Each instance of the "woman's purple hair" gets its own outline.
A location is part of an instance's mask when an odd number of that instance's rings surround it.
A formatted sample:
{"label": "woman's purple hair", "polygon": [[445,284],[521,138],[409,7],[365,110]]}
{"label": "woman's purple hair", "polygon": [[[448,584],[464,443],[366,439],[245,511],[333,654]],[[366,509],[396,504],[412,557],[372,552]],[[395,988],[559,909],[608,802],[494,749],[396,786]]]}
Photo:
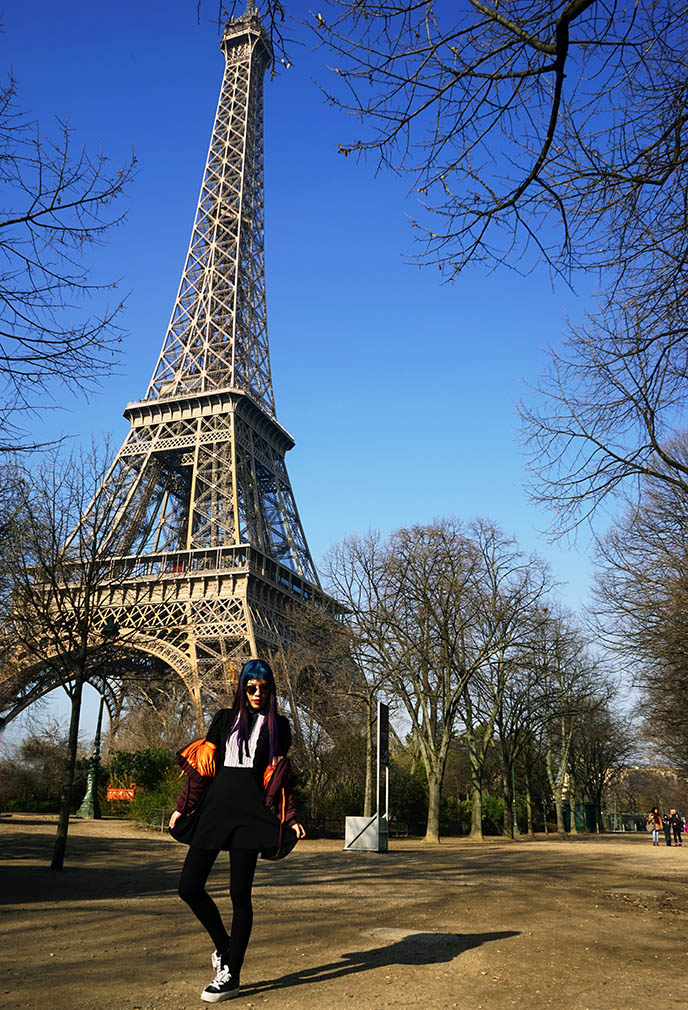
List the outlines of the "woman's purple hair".
{"label": "woman's purple hair", "polygon": [[248,752],[249,722],[249,708],[246,696],[246,685],[249,680],[265,680],[270,688],[265,713],[268,728],[269,742],[269,760],[272,761],[279,753],[280,744],[277,720],[276,690],[273,672],[268,661],[255,659],[245,663],[239,676],[236,693],[232,708],[232,717],[231,724],[232,730],[236,727],[240,755]]}

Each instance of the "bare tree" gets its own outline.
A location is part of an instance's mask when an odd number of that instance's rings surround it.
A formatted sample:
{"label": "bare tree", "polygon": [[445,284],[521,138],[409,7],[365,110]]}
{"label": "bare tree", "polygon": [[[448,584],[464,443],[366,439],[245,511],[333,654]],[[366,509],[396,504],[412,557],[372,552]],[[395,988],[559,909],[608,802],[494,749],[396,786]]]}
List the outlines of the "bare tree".
{"label": "bare tree", "polygon": [[352,658],[350,649],[351,635],[348,626],[337,619],[330,609],[315,604],[293,607],[288,613],[290,636],[273,660],[279,693],[286,703],[294,733],[294,751],[302,782],[310,800],[311,816],[316,817],[319,799],[336,770],[329,758],[335,747],[352,736],[359,736],[365,724],[366,715],[358,700],[363,680]]}
{"label": "bare tree", "polygon": [[[522,783],[525,802],[526,830],[529,837],[535,837],[535,823],[541,806],[545,832],[547,832],[547,808],[550,792],[541,740],[538,733],[539,721],[526,713],[515,731],[518,742],[517,760],[517,769]],[[527,707],[527,695],[525,691],[522,697]],[[537,713],[537,703],[533,707]]]}
{"label": "bare tree", "polygon": [[562,612],[557,613],[542,607],[539,625],[533,643],[532,664],[538,678],[540,695],[538,707],[541,711],[539,734],[548,778],[555,806],[558,832],[565,835],[564,812],[564,801],[569,788],[571,768],[570,753],[579,715],[595,694],[599,683],[599,671],[589,652],[585,637],[570,616]]}
{"label": "bare tree", "polygon": [[332,552],[327,569],[331,584],[351,613],[355,629],[366,652],[366,670],[372,671],[389,695],[397,699],[411,727],[414,745],[422,758],[428,782],[429,803],[426,842],[438,842],[441,789],[449,748],[453,735],[463,689],[482,664],[493,643],[485,638],[481,624],[480,582],[482,574],[480,554],[467,528],[457,519],[441,519],[428,526],[398,530],[384,543],[377,534],[350,538]]}
{"label": "bare tree", "polygon": [[464,0],[452,6],[432,0],[385,2],[378,0],[331,0],[314,17],[313,30],[332,54],[334,79],[323,87],[328,99],[360,120],[361,135],[341,145],[343,155],[371,156],[377,167],[408,174],[410,192],[420,201],[413,221],[421,262],[437,264],[452,278],[469,264],[508,265],[526,272],[542,260],[569,280],[582,270],[599,279],[598,304],[581,327],[572,328],[563,351],[551,351],[549,369],[522,410],[536,499],[554,506],[556,532],[569,531],[632,478],[655,472],[686,486],[685,463],[673,453],[671,442],[685,404],[685,323],[688,207],[685,200],[688,171],[686,46],[688,11],[676,0],[650,4],[607,4],[600,0],[518,0],[505,6],[495,0]]}
{"label": "bare tree", "polygon": [[688,495],[688,462],[685,439],[680,432],[681,418],[688,403],[685,360],[687,330],[684,319],[684,304],[665,303],[633,304],[603,310],[579,327],[571,327],[569,337],[561,349],[549,351],[549,367],[534,391],[531,403],[520,408],[525,443],[533,478],[531,488],[535,499],[553,508],[555,531],[567,533],[592,516],[603,501],[631,491],[647,478]]}
{"label": "bare tree", "polygon": [[500,695],[495,720],[495,734],[498,741],[502,768],[503,834],[507,837],[513,837],[514,833],[516,797],[514,787],[517,766],[520,761],[525,783],[528,833],[533,835],[533,822],[532,799],[530,794],[533,766],[538,749],[535,742],[548,714],[548,708],[543,703],[543,692],[546,688],[533,665],[529,661],[532,645],[528,635],[533,632],[533,621],[526,618],[521,628],[518,654],[513,659],[513,667]]}
{"label": "bare tree", "polygon": [[[372,587],[380,564],[381,543],[375,533],[363,538],[352,537],[332,548],[325,559],[325,568],[333,594],[343,601],[352,619],[345,623],[348,635],[346,651],[357,672],[350,685],[351,696],[359,703],[365,719],[365,778],[363,816],[372,816],[373,810],[374,773],[377,707],[378,698],[386,683],[387,673],[385,665],[380,663],[378,650],[372,643],[370,622],[359,622],[357,615],[370,612],[373,591]],[[394,711],[397,698],[386,697]]]}
{"label": "bare tree", "polygon": [[[471,838],[482,839],[482,782],[484,764],[498,721],[504,729],[505,719],[504,713],[510,694],[510,687],[521,665],[534,610],[549,587],[548,573],[544,564],[539,558],[524,553],[513,538],[506,537],[491,521],[477,520],[471,524],[470,531],[480,557],[482,573],[480,582],[481,632],[486,644],[483,664],[466,684],[462,693],[459,708],[463,737],[466,743],[472,775],[472,809]],[[511,763],[505,763],[503,777],[505,808],[505,825],[511,825]],[[507,737],[503,735],[502,757],[511,756],[511,751],[505,752]]]}
{"label": "bare tree", "polygon": [[674,769],[658,767],[655,763],[651,766],[635,764],[611,784],[610,792],[622,809],[639,815],[639,821],[644,826],[647,814],[655,805],[662,811],[674,807],[682,811],[688,810],[688,784],[684,774],[677,773]]}
{"label": "bare tree", "polygon": [[178,675],[153,657],[139,657],[125,656],[122,663],[122,675],[125,682],[121,708],[115,715],[110,729],[109,746],[116,746],[117,750],[131,751],[153,747],[164,747],[174,753],[183,747],[194,735],[197,729],[195,708],[190,693]]}
{"label": "bare tree", "polygon": [[[65,729],[55,719],[33,719],[30,730],[24,739],[13,746],[9,746],[0,753],[0,809],[5,809],[9,800],[19,804],[19,809],[30,810],[53,810],[60,799],[60,784],[67,744]],[[83,793],[86,777],[85,760],[75,776],[73,798]],[[82,751],[79,756],[85,757]]]}
{"label": "bare tree", "polygon": [[333,54],[335,81],[325,89],[329,99],[361,120],[362,136],[341,146],[342,154],[371,154],[381,166],[408,174],[410,186],[424,204],[416,224],[424,245],[423,257],[456,273],[469,263],[521,263],[524,268],[543,257],[555,270],[604,269],[629,283],[644,283],[651,261],[655,260],[654,290],[667,290],[680,274],[686,239],[685,177],[686,11],[677,1],[647,5],[604,4],[601,0],[524,0],[504,6],[491,0],[465,0],[449,7],[432,0],[385,2],[378,0],[331,0],[314,15],[313,30]]}
{"label": "bare tree", "polygon": [[[574,735],[570,755],[571,769],[580,788],[581,796],[588,799],[593,805],[596,830],[601,834],[605,829],[602,815],[605,796],[613,789],[629,766],[635,750],[631,732],[627,720],[614,711],[610,703],[610,693],[605,691],[598,697],[591,697],[583,707],[577,719],[578,726]],[[572,824],[575,817],[574,803],[572,803]]]}
{"label": "bare tree", "polygon": [[[116,321],[123,304],[114,293],[115,283],[94,280],[91,273],[92,251],[125,216],[113,207],[133,176],[133,156],[119,167],[111,166],[102,150],[92,156],[76,144],[70,122],[58,120],[48,131],[20,110],[13,78],[0,91],[0,181],[3,187],[3,205],[0,214],[0,405],[0,452],[27,444],[21,418],[47,406],[56,388],[87,391],[112,369],[122,335]],[[99,304],[94,308],[91,301],[99,293]]]}
{"label": "bare tree", "polygon": [[71,699],[71,713],[60,814],[51,868],[62,869],[70,814],[71,789],[76,758],[83,686],[91,676],[102,678],[103,661],[108,651],[105,610],[98,603],[104,582],[114,582],[110,565],[101,555],[101,548],[122,500],[116,493],[111,496],[95,495],[108,469],[94,447],[89,453],[74,454],[64,459],[54,452],[26,475],[22,499],[16,520],[0,547],[5,619],[0,629],[0,652],[4,674],[3,690],[20,693],[25,683],[64,687]]}
{"label": "bare tree", "polygon": [[[288,54],[295,42],[295,37],[290,33],[297,28],[299,19],[296,12],[285,6],[278,0],[266,0],[260,6],[260,16],[271,43],[274,55],[272,70],[274,75],[281,66],[287,67],[291,66]],[[242,0],[212,0],[210,7],[217,24],[218,32],[222,31],[227,20],[250,14],[257,5],[251,0],[247,3]],[[196,11],[199,24],[207,5],[201,0],[196,0]]]}
{"label": "bare tree", "polygon": [[[596,586],[596,620],[598,632],[632,672],[635,685],[641,689],[644,738],[655,752],[682,769],[688,768],[688,524],[688,499],[682,489],[663,481],[650,478],[643,482],[639,500],[628,504],[625,516],[597,544],[597,558],[600,570]],[[676,449],[686,458],[688,440],[684,437]]]}

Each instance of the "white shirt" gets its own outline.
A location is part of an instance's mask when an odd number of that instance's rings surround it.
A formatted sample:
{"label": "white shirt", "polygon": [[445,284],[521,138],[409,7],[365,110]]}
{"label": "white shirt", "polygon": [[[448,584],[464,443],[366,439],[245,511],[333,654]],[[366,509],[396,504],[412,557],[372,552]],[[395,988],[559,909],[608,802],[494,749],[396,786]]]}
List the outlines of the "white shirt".
{"label": "white shirt", "polygon": [[[237,735],[238,716],[228,737],[225,750],[224,765],[228,767],[252,767],[259,735],[265,720],[265,716],[258,716],[253,718],[253,722],[251,726],[247,746],[242,752],[243,761],[239,758],[239,743]],[[249,721],[253,717],[249,716]]]}

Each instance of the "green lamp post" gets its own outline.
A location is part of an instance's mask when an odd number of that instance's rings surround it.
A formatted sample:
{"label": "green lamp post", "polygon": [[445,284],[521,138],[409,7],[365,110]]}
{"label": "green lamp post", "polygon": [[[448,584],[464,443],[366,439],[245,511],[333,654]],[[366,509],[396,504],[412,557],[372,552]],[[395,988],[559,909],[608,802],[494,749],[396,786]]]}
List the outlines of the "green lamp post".
{"label": "green lamp post", "polygon": [[[88,819],[99,819],[101,815],[98,800],[97,785],[100,760],[100,750],[102,723],[104,706],[104,695],[101,694],[93,751],[92,755],[89,761],[86,794],[77,812],[77,816]],[[103,679],[106,680],[108,675],[108,649],[119,633],[119,628],[113,616],[109,616],[106,620],[102,633],[105,645],[103,664]]]}

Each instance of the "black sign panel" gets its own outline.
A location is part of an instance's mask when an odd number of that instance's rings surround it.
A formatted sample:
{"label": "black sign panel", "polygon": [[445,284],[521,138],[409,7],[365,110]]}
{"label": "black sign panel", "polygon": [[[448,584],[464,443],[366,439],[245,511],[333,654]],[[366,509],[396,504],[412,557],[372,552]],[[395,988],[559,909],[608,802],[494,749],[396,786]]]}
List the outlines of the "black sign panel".
{"label": "black sign panel", "polygon": [[389,706],[379,701],[378,706],[378,759],[380,767],[389,767]]}

